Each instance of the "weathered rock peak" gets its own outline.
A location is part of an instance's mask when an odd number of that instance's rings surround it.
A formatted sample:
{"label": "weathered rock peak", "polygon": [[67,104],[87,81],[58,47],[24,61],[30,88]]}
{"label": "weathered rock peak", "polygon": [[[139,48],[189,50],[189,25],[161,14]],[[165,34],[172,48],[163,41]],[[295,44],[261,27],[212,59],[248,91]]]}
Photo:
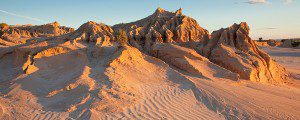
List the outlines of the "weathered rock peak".
{"label": "weathered rock peak", "polygon": [[124,29],[127,33],[130,39],[130,44],[140,49],[144,50],[149,51],[151,47],[154,43],[177,43],[193,41],[194,42],[198,42],[208,38],[209,34],[208,31],[199,26],[199,24],[193,19],[189,17],[182,14],[182,9],[180,9],[175,12],[171,12],[158,8],[153,14],[143,19],[133,22],[124,24],[120,24],[113,26],[114,30],[120,29]]}
{"label": "weathered rock peak", "polygon": [[277,84],[286,82],[287,77],[287,71],[283,67],[278,64],[266,53],[260,50],[254,42],[249,36],[249,32],[250,30],[248,25],[244,22],[239,24],[235,24],[225,29],[221,29],[212,33],[211,38],[204,46],[203,48],[199,48],[199,52],[203,55],[208,58],[213,62],[231,71],[240,75],[242,79],[245,79],[258,82],[267,83],[272,83]]}
{"label": "weathered rock peak", "polygon": [[75,31],[70,35],[69,39],[77,41],[78,40],[80,40],[88,42],[94,42],[97,44],[99,44],[105,42],[110,42],[114,40],[114,36],[113,33],[114,33],[113,29],[109,26],[102,23],[98,24],[98,23],[92,21],[88,21],[88,22],[82,25]]}

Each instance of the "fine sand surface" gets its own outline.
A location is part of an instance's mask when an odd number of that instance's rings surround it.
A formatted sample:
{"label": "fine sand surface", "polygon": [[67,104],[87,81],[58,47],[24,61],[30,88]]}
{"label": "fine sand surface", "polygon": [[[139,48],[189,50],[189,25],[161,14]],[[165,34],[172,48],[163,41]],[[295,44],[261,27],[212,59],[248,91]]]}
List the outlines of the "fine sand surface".
{"label": "fine sand surface", "polygon": [[[7,56],[1,59],[1,68],[7,68],[7,70],[0,72],[7,74],[1,76],[0,113],[1,119],[32,119],[36,120],[79,119],[184,119],[195,120],[201,119],[205,120],[226,119],[300,119],[300,90],[298,86],[282,85],[277,86],[273,85],[256,83],[243,80],[239,81],[224,79],[220,77],[202,78],[187,73],[167,64],[160,60],[150,56],[143,54],[133,47],[117,48],[113,46],[100,48],[89,46],[87,49],[84,44],[74,46],[64,43],[65,50],[57,49],[54,52],[50,50],[37,54],[35,58],[35,63],[28,69],[31,74],[25,75],[23,74],[15,78],[10,77],[18,73],[9,73],[13,68],[9,68],[9,63],[12,56]],[[293,49],[265,47],[264,50],[280,63],[284,65],[295,74],[299,74],[299,51]],[[98,51],[99,55],[91,55],[92,51]]]}

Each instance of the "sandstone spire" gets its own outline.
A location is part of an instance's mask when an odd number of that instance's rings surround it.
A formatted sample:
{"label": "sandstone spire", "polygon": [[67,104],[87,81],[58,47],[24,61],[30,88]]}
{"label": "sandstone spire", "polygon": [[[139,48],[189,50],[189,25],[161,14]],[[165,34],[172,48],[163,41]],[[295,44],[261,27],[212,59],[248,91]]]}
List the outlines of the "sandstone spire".
{"label": "sandstone spire", "polygon": [[99,24],[93,21],[88,21],[88,22],[80,26],[74,33],[69,36],[69,39],[75,41],[80,41],[91,42],[97,44],[107,44],[105,43],[109,44],[114,40],[114,36],[113,33],[114,33],[113,29],[109,26],[102,23]]}
{"label": "sandstone spire", "polygon": [[160,7],[158,7],[155,12],[156,13],[162,13],[167,11],[165,10]]}
{"label": "sandstone spire", "polygon": [[177,16],[180,15],[182,15],[182,8],[179,9],[175,12]]}
{"label": "sandstone spire", "polygon": [[126,30],[129,36],[130,40],[129,42],[134,46],[138,48],[141,48],[149,52],[151,47],[155,42],[162,43],[166,43],[173,42],[177,43],[193,41],[191,42],[198,42],[208,38],[208,31],[199,26],[197,22],[193,19],[182,14],[182,9],[177,10],[176,12],[172,12],[166,11],[160,8],[158,8],[155,13],[143,19],[139,20],[135,22],[124,24],[120,24],[113,26],[114,31],[120,28]]}

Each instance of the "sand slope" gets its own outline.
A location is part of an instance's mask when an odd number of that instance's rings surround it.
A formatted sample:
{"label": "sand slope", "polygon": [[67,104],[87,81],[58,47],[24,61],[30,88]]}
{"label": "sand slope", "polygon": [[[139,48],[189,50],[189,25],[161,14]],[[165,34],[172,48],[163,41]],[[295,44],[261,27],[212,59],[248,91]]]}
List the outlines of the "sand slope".
{"label": "sand slope", "polygon": [[273,47],[259,47],[262,49],[266,52],[271,55],[274,60],[282,65],[288,69],[288,70],[291,74],[292,78],[293,78],[296,80],[292,83],[296,84],[299,84],[300,76],[300,66],[299,68],[300,60],[300,50],[298,49],[291,48]]}
{"label": "sand slope", "polygon": [[1,69],[1,73],[7,74],[1,77],[1,109],[0,113],[1,118],[24,119],[120,119],[215,119],[298,119],[300,114],[300,92],[299,87],[293,87],[285,85],[277,86],[266,84],[259,84],[248,81],[234,81],[227,79],[209,75],[209,79],[184,72],[158,59],[141,53],[138,49],[130,47],[104,46],[91,45],[79,42],[75,44],[64,43],[53,48],[49,48],[36,54],[33,58],[34,63],[28,66],[27,75],[17,70],[22,67],[22,64],[9,64],[11,58],[14,53],[4,55],[1,60],[1,68],[11,68],[12,73],[7,70]]}

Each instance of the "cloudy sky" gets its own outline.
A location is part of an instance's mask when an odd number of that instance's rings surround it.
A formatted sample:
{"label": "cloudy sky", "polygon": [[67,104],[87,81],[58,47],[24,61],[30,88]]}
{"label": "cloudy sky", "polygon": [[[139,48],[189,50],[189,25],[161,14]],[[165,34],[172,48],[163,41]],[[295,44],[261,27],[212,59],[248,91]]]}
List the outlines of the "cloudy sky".
{"label": "cloudy sky", "polygon": [[0,11],[0,22],[5,22],[9,24],[43,24],[55,21],[58,21],[61,25],[70,26],[76,28],[88,21],[102,22],[112,26],[117,23],[134,21],[145,17],[153,13],[158,6],[170,11],[176,11],[179,7],[183,8],[183,13],[197,20],[200,25],[210,31],[217,30],[223,27],[227,27],[235,23],[239,23],[244,21],[249,23],[251,30],[251,37],[255,39],[262,37],[267,39],[272,38],[291,38],[300,37],[300,4],[299,0],[87,0],[39,0],[1,0]]}

